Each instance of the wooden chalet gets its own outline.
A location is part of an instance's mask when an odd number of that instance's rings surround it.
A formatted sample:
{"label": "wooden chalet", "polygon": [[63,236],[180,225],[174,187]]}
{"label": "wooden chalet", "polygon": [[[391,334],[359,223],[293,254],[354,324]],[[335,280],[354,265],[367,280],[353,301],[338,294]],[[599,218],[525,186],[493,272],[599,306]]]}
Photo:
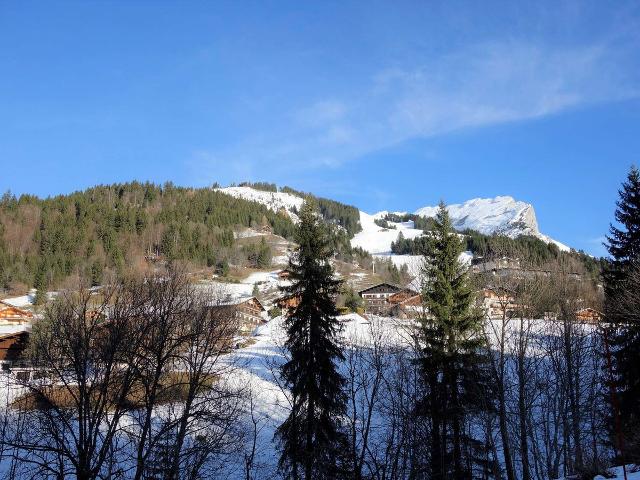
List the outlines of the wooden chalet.
{"label": "wooden chalet", "polygon": [[302,299],[298,296],[286,296],[278,299],[275,303],[282,311],[286,312],[296,308],[300,303]]}
{"label": "wooden chalet", "polygon": [[3,370],[9,370],[12,365],[23,360],[23,355],[27,345],[30,333],[26,331],[0,335],[0,365]]}
{"label": "wooden chalet", "polygon": [[482,305],[486,317],[493,320],[505,318],[510,318],[518,308],[518,306],[513,296],[506,292],[498,292],[491,288],[486,288],[481,291]]}
{"label": "wooden chalet", "polygon": [[258,326],[266,321],[263,315],[266,310],[260,301],[256,298],[252,296],[250,297],[244,297],[230,298],[225,301],[215,305],[211,305],[209,308],[226,313],[234,318],[237,322],[238,332],[242,335],[248,335]]}
{"label": "wooden chalet", "polygon": [[33,320],[33,314],[26,310],[14,306],[4,301],[0,301],[0,334],[6,334],[29,330],[31,327]]}
{"label": "wooden chalet", "polygon": [[420,293],[408,288],[406,288],[394,294],[393,294],[388,298],[388,302],[392,304],[407,305],[417,306],[421,304],[421,297]]}
{"label": "wooden chalet", "polygon": [[359,291],[358,294],[363,298],[365,305],[365,312],[380,315],[388,315],[392,306],[406,304],[410,300],[416,302],[416,295],[419,297],[418,293],[408,289],[404,289],[395,285],[387,283],[381,283]]}
{"label": "wooden chalet", "polygon": [[400,318],[406,318],[415,317],[420,312],[420,308],[422,305],[422,298],[420,293],[409,288],[405,288],[400,291],[388,297],[387,301],[389,305],[389,315]]}
{"label": "wooden chalet", "polygon": [[565,275],[570,279],[578,281],[582,280],[582,274],[575,272],[563,272],[540,268],[535,268],[521,264],[520,259],[507,257],[487,259],[481,257],[472,259],[471,266],[471,272],[475,274],[488,275],[499,277],[515,278],[520,279],[542,277],[548,277],[555,274],[560,274]]}
{"label": "wooden chalet", "polygon": [[471,262],[471,272],[475,274],[498,276],[499,277],[508,277],[521,278],[523,275],[523,271],[521,267],[520,260],[516,258],[505,257],[488,259],[480,257],[481,258],[473,258]]}
{"label": "wooden chalet", "polygon": [[580,309],[575,312],[576,316],[576,320],[581,323],[598,324],[601,320],[604,315],[600,312],[590,307]]}

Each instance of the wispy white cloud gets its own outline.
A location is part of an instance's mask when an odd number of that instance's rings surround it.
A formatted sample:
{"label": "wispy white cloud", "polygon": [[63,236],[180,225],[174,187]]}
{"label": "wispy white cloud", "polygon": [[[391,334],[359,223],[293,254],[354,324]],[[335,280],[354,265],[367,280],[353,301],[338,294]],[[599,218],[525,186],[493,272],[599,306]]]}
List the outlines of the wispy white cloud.
{"label": "wispy white cloud", "polygon": [[320,167],[338,167],[346,162],[411,139],[431,137],[459,130],[533,119],[605,102],[613,102],[640,96],[638,76],[632,56],[635,49],[621,43],[603,41],[589,45],[565,47],[509,41],[473,45],[430,60],[416,61],[413,66],[379,71],[362,81],[360,87],[343,99],[333,95],[306,105],[290,106],[289,121],[237,145],[208,153],[210,165],[233,165],[238,172],[251,172],[251,166],[268,165],[275,177],[286,172],[298,172]]}
{"label": "wispy white cloud", "polygon": [[316,102],[299,110],[294,113],[293,117],[301,126],[316,127],[324,126],[343,119],[347,111],[347,107],[343,102],[336,100],[329,99]]}

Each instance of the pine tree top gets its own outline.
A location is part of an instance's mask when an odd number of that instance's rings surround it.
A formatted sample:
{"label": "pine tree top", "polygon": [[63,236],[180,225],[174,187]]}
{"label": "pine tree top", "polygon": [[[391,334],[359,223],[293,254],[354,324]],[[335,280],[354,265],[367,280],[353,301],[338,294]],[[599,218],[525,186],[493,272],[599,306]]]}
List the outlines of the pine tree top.
{"label": "pine tree top", "polygon": [[615,220],[619,222],[622,228],[610,224],[610,235],[607,236],[607,248],[616,263],[623,265],[627,265],[634,261],[640,260],[640,172],[634,164],[631,168],[624,183],[619,191],[620,198],[616,203]]}
{"label": "pine tree top", "polygon": [[438,323],[443,327],[450,328],[455,324],[457,329],[466,330],[475,328],[475,322],[471,314],[472,292],[468,284],[467,270],[460,262],[459,257],[464,248],[463,243],[458,235],[454,230],[445,205],[441,202],[435,219],[434,228],[430,233],[423,271],[424,282],[423,289],[423,296],[425,304]]}

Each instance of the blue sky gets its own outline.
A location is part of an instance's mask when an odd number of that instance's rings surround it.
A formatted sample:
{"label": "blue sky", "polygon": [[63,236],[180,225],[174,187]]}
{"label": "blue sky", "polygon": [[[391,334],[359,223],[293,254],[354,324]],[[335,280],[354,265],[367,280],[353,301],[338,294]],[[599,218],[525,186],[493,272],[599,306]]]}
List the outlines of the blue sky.
{"label": "blue sky", "polygon": [[137,179],[197,186],[257,179],[285,184],[355,204],[363,210],[411,210],[443,200],[454,203],[481,196],[509,195],[534,204],[542,231],[570,245],[597,254],[605,253],[600,244],[612,218],[618,188],[631,164],[640,162],[640,3],[634,2],[349,2],[9,2],[0,0],[0,190],[44,196],[82,189],[95,184]]}

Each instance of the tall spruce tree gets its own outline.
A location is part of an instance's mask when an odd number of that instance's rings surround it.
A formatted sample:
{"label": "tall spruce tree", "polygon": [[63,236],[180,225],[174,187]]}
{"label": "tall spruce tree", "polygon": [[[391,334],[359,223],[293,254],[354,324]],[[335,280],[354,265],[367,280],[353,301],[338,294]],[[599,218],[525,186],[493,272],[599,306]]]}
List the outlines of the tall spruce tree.
{"label": "tall spruce tree", "polygon": [[421,320],[421,368],[426,389],[426,395],[419,404],[419,412],[428,416],[431,426],[429,479],[473,479],[475,458],[479,458],[477,450],[483,444],[471,438],[466,427],[468,416],[482,407],[480,392],[486,380],[486,357],[483,351],[484,342],[480,333],[482,317],[473,310],[473,294],[468,282],[466,267],[459,262],[459,257],[463,250],[463,243],[453,229],[445,205],[441,202],[429,239],[423,267],[423,301],[426,312]]}
{"label": "tall spruce tree", "polygon": [[626,180],[619,191],[620,198],[616,203],[615,218],[622,228],[610,225],[610,233],[607,237],[607,248],[612,259],[605,275],[607,282],[607,292],[611,297],[616,289],[623,286],[631,268],[640,260],[640,173],[636,167],[632,166]]}
{"label": "tall spruce tree", "polygon": [[638,368],[640,364],[640,173],[634,165],[630,171],[619,193],[620,197],[615,214],[615,218],[622,228],[611,225],[607,248],[612,258],[605,273],[606,314],[612,325],[609,332],[611,338],[614,373],[616,383],[620,423],[623,427],[623,432],[627,461],[640,462],[640,407],[640,372]]}
{"label": "tall spruce tree", "polygon": [[346,474],[340,458],[346,444],[346,435],[342,429],[341,418],[346,413],[346,397],[343,390],[345,381],[337,370],[336,362],[344,359],[338,344],[339,324],[336,318],[337,312],[334,299],[340,291],[341,281],[334,279],[334,273],[329,261],[333,254],[327,228],[322,224],[313,204],[307,200],[300,211],[296,239],[299,246],[289,265],[292,285],[283,289],[287,296],[299,299],[299,305],[291,310],[285,322],[288,337],[286,347],[290,354],[290,360],[283,365],[281,373],[286,384],[290,387],[292,398],[292,410],[285,422],[278,428],[276,435],[281,448],[280,467],[288,478],[309,480],[314,479],[334,479]]}

